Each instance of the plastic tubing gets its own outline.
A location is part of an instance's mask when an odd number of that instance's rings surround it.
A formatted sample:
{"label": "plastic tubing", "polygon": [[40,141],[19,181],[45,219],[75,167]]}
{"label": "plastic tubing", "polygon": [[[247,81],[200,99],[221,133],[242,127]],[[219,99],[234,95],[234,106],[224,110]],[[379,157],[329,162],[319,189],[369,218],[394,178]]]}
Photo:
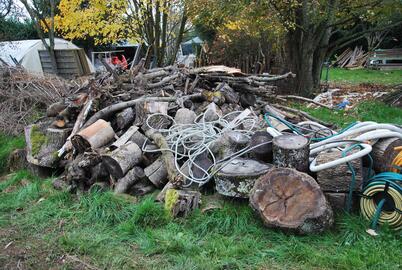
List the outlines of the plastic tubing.
{"label": "plastic tubing", "polygon": [[[323,164],[317,165],[316,164],[316,158],[311,162],[310,167],[310,171],[315,172],[326,169],[334,167],[344,163],[346,163],[355,159],[360,158],[368,154],[372,151],[372,149],[371,145],[362,143],[363,144],[359,144],[362,146],[362,150],[359,151],[348,156],[337,159]],[[350,142],[339,142],[335,143],[332,143],[324,146],[322,150],[336,147],[347,144],[350,144]]]}
{"label": "plastic tubing", "polygon": [[402,129],[390,124],[368,124],[370,125],[366,125],[358,127],[357,128],[353,127],[350,129],[342,133],[329,138],[319,142],[311,144],[309,149],[313,149],[318,147],[329,143],[335,141],[340,140],[348,136],[360,133],[364,133],[370,131],[380,129],[386,129],[398,133],[402,134]]}

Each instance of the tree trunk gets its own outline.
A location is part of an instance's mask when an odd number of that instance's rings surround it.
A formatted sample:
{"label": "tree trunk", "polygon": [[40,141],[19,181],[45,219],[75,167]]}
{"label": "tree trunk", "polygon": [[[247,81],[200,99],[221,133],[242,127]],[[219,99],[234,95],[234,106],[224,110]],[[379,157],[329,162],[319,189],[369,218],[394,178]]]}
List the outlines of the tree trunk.
{"label": "tree trunk", "polygon": [[277,168],[271,170],[259,179],[250,193],[250,202],[252,207],[260,216],[266,226],[278,228],[293,231],[300,234],[309,234],[322,232],[329,228],[333,222],[333,212],[320,188],[313,178],[308,175],[289,168]]}

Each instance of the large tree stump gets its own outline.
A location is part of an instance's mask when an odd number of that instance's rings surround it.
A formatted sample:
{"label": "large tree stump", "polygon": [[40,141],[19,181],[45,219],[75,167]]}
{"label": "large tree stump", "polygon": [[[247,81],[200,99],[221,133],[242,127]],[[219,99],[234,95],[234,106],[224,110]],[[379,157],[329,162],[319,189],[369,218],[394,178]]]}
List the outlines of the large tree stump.
{"label": "large tree stump", "polygon": [[168,173],[165,165],[161,157],[154,162],[143,170],[147,178],[158,188],[163,188],[168,181],[167,177]]}
{"label": "large tree stump", "polygon": [[57,152],[59,148],[63,145],[71,132],[71,129],[64,129],[46,128],[40,124],[35,124],[29,126],[25,128],[25,136],[27,147],[27,159],[29,163],[40,166],[45,167],[54,168],[58,167],[57,162],[59,159]]}
{"label": "large tree stump", "polygon": [[114,191],[116,193],[127,193],[132,186],[139,181],[145,177],[144,170],[140,167],[136,166],[129,171],[127,173],[123,178],[119,179],[115,186]]}
{"label": "large tree stump", "polygon": [[109,153],[102,156],[103,162],[105,165],[111,176],[113,176],[116,180],[121,178],[132,168],[136,165],[141,162],[142,152],[138,145],[132,142],[130,142]]}
{"label": "large tree stump", "polygon": [[281,167],[285,167],[294,168],[299,171],[307,172],[309,167],[309,143],[308,139],[302,136],[293,134],[283,134],[273,139],[273,162],[275,166]]}
{"label": "large tree stump", "polygon": [[215,176],[216,188],[217,192],[223,195],[233,197],[244,198],[248,198],[250,190],[252,189],[255,183],[260,176],[263,175],[272,168],[272,165],[259,162],[254,160],[241,158],[238,158],[231,161],[218,172]]}
{"label": "large tree stump", "polygon": [[250,193],[250,203],[252,207],[260,216],[266,226],[288,230],[301,234],[309,234],[322,232],[331,226],[333,222],[333,213],[331,208],[319,186],[312,177],[304,173],[288,168],[276,168],[271,170],[266,174],[258,179],[254,187]]}
{"label": "large tree stump", "polygon": [[107,144],[113,140],[116,134],[115,133],[109,122],[100,119],[93,124],[85,128],[79,132],[71,138],[71,142],[75,149],[78,153],[82,153],[90,149],[97,149]]}
{"label": "large tree stump", "polygon": [[399,151],[395,151],[394,148],[402,145],[402,140],[397,138],[386,138],[384,139],[380,139],[377,143],[373,145],[373,149],[371,153],[373,160],[373,167],[376,172],[383,172],[390,171],[392,167],[392,163],[395,158],[399,153]]}
{"label": "large tree stump", "polygon": [[[352,179],[352,173],[347,164],[345,163],[328,169],[322,170],[317,172],[317,182],[321,188],[325,192],[338,192],[345,193],[349,191]],[[363,179],[362,159],[356,159],[350,162],[349,162],[355,172],[355,182],[354,191],[361,191]],[[337,150],[336,151],[326,152],[321,152],[317,157],[317,165],[323,164],[340,158],[342,157],[342,152]]]}
{"label": "large tree stump", "polygon": [[184,190],[169,189],[166,193],[165,198],[165,209],[170,213],[172,217],[186,217],[193,211],[198,208],[201,202],[201,196],[200,192],[196,191]]}

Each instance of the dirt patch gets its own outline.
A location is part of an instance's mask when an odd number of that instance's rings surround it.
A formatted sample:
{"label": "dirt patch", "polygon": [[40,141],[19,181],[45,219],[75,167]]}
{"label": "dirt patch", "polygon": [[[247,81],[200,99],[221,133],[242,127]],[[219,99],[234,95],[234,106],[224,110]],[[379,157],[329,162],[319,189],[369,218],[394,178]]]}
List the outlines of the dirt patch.
{"label": "dirt patch", "polygon": [[26,235],[16,228],[11,227],[7,228],[0,228],[0,270],[23,270],[50,269],[54,270],[61,269],[73,269],[77,270],[92,269],[98,269],[92,266],[77,256],[73,255],[65,254],[56,246],[53,246],[44,240],[31,235]]}

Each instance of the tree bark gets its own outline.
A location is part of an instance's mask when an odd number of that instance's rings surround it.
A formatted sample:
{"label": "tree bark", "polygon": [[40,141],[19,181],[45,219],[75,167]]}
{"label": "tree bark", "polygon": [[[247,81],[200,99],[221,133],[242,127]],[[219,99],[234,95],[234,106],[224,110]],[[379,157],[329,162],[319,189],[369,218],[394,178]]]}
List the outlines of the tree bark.
{"label": "tree bark", "polygon": [[333,212],[320,188],[313,178],[308,175],[289,168],[277,168],[271,170],[265,175],[259,178],[250,194],[250,203],[252,207],[260,216],[266,226],[292,231],[301,234],[310,234],[323,232],[331,226],[333,222]]}

